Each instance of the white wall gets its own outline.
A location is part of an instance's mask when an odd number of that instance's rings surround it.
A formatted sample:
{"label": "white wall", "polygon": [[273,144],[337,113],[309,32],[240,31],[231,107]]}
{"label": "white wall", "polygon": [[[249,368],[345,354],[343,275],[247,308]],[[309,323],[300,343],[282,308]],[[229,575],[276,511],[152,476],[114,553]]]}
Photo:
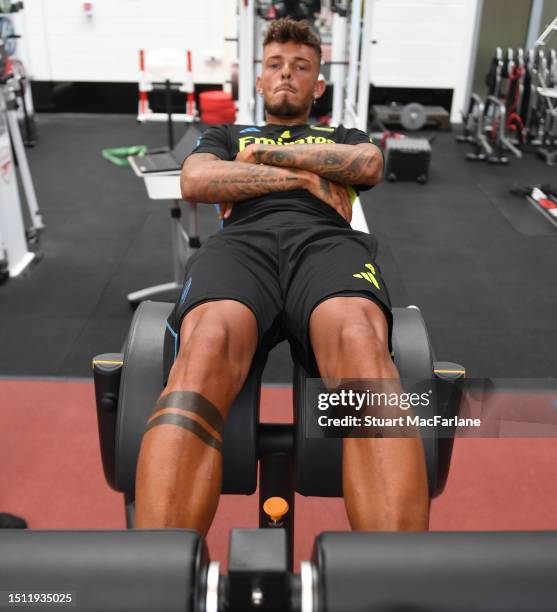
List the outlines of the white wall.
{"label": "white wall", "polygon": [[371,33],[371,39],[377,42],[370,47],[370,82],[377,87],[435,88],[454,89],[451,121],[459,121],[459,109],[463,107],[473,50],[473,37],[476,12],[480,4],[477,0],[375,0],[372,4],[373,15]]}
{"label": "white wall", "polygon": [[[234,37],[236,30],[236,0],[92,0],[93,9],[91,17],[86,17],[82,0],[26,0],[24,14],[30,74],[37,80],[70,81],[138,82],[138,52],[140,48],[150,49],[166,47],[192,51],[194,82],[221,83],[230,78],[229,62],[235,58],[235,43],[225,43],[225,37]],[[208,55],[215,55],[219,61],[210,61]]]}
{"label": "white wall", "polygon": [[[236,36],[236,14],[237,0],[92,0],[93,10],[92,18],[85,15],[82,0],[26,0],[24,13],[26,46],[28,53],[28,71],[35,80],[69,81],[138,82],[138,50],[165,47],[192,50],[195,83],[222,83],[230,79],[230,62],[236,60],[236,43],[223,40]],[[482,0],[366,0],[373,12],[371,38],[378,42],[370,47],[370,82],[379,87],[445,88],[454,90],[451,121],[460,121],[459,112],[466,104],[466,88],[471,67],[475,14]],[[215,62],[208,59],[209,54],[221,59]]]}

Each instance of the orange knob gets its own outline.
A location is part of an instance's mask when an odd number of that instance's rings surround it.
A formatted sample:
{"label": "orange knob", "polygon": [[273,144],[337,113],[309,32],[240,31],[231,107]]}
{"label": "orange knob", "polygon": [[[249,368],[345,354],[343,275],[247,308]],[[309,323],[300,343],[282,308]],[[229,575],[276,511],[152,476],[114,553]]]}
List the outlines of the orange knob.
{"label": "orange knob", "polygon": [[284,515],[288,512],[289,506],[286,500],[280,497],[271,497],[266,500],[263,505],[263,509],[266,514],[270,517],[273,522],[277,522],[281,520]]}

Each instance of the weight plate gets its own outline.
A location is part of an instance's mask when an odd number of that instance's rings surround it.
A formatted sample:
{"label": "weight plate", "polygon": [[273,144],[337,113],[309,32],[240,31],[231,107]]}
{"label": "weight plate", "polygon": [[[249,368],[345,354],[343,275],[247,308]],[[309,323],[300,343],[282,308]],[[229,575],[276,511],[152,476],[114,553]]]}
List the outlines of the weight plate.
{"label": "weight plate", "polygon": [[425,109],[420,103],[410,103],[403,107],[400,113],[400,123],[406,130],[413,131],[419,130],[425,125],[427,118],[427,114]]}

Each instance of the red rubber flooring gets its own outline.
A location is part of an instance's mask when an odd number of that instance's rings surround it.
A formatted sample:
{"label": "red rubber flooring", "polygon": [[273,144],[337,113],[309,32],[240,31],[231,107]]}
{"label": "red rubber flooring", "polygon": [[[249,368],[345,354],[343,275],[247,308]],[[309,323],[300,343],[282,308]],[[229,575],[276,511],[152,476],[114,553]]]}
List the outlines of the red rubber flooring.
{"label": "red rubber flooring", "polygon": [[[120,529],[125,527],[122,496],[112,491],[105,483],[100,461],[93,386],[90,382],[60,381],[0,380],[0,512],[8,512],[24,517],[32,529]],[[444,494],[432,503],[431,526],[432,530],[557,530],[557,438],[456,440],[449,480]],[[342,500],[297,497],[296,562],[310,557],[314,536],[323,531],[348,529]],[[230,527],[255,527],[257,523],[257,495],[251,496],[223,496],[208,540],[211,557],[225,563]],[[287,420],[290,408],[290,388],[266,387],[262,393],[262,421]]]}

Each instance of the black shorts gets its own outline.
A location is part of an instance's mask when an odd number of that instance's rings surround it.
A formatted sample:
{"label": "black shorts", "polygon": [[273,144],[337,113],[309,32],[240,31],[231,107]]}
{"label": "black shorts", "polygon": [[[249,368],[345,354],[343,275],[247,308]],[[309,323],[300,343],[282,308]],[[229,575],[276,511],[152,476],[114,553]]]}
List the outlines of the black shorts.
{"label": "black shorts", "polygon": [[182,294],[168,320],[165,359],[167,370],[177,355],[181,322],[186,313],[194,307],[205,302],[224,299],[237,300],[251,309],[257,318],[259,336],[256,356],[267,353],[272,347],[285,338],[289,340],[293,358],[299,360],[311,376],[319,376],[309,338],[308,327],[311,313],[318,304],[329,297],[344,295],[365,297],[379,304],[385,313],[389,328],[389,346],[392,332],[392,319],[390,298],[376,261],[377,243],[372,235],[341,226],[325,219],[303,219],[303,223],[263,227],[252,224],[233,225],[210,237],[188,261]]}

